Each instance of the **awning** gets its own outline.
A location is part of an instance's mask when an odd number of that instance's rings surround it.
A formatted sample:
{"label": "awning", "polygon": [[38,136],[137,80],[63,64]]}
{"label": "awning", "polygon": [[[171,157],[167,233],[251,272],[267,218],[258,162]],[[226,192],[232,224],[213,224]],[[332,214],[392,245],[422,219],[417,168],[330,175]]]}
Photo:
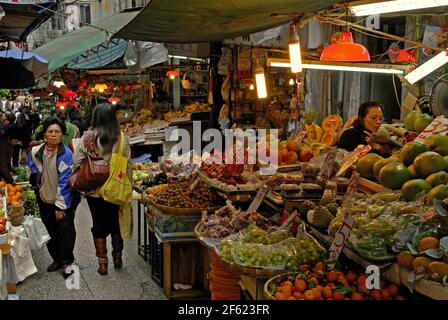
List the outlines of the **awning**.
{"label": "awning", "polygon": [[254,33],[272,28],[289,22],[292,15],[300,13],[313,13],[331,6],[342,1],[338,0],[222,0],[205,1],[201,0],[151,0],[137,16],[114,36],[120,38],[156,42],[189,43],[215,41]]}
{"label": "awning", "polygon": [[89,50],[76,58],[67,65],[68,68],[73,69],[94,69],[103,67],[123,56],[128,46],[128,41],[120,39],[115,39],[108,42],[99,45]]}
{"label": "awning", "polygon": [[65,34],[64,36],[47,43],[44,45],[34,50],[34,52],[46,58],[49,62],[49,73],[65,65],[89,50],[102,44],[106,45],[112,35],[128,23],[137,15],[138,11],[130,11],[116,14],[100,21],[90,26],[85,26],[75,31]]}
{"label": "awning", "polygon": [[26,41],[26,37],[41,24],[51,17],[58,8],[60,2],[56,1],[51,1],[35,4],[19,4],[0,1],[0,7],[4,10],[4,15],[0,20],[0,41],[6,41],[10,40],[17,41]]}

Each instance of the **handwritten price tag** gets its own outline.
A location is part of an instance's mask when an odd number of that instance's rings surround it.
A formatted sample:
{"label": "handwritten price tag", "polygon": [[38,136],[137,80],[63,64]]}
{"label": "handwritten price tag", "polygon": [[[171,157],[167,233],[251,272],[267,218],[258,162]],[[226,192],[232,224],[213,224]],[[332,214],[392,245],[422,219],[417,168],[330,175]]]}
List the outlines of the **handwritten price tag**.
{"label": "handwritten price tag", "polygon": [[197,185],[199,183],[200,179],[201,178],[197,177],[190,186],[190,188],[189,189],[191,193]]}
{"label": "handwritten price tag", "polygon": [[447,134],[448,132],[448,119],[443,116],[439,116],[435,119],[434,119],[432,123],[427,127],[418,135],[414,141],[416,141],[422,143],[430,136],[438,134],[443,135]]}
{"label": "handwritten price tag", "polygon": [[325,185],[333,173],[336,157],[336,151],[331,149],[328,153],[321,170],[321,183]]}
{"label": "handwritten price tag", "polygon": [[345,196],[346,195],[348,197],[352,196],[355,191],[356,193],[358,183],[359,181],[360,174],[357,172],[353,172],[348,185]]}
{"label": "handwritten price tag", "polygon": [[298,141],[296,142],[301,142],[305,139],[306,135],[306,131],[302,130],[304,131],[302,131],[296,136],[294,140]]}
{"label": "handwritten price tag", "polygon": [[251,212],[256,212],[256,211],[264,199],[267,194],[271,189],[271,188],[266,185],[263,185],[259,190],[256,195],[250,206],[246,212],[248,213]]}
{"label": "handwritten price tag", "polygon": [[341,175],[347,170],[363,156],[369,152],[372,148],[370,145],[359,145],[344,162],[339,170],[336,175],[337,177]]}
{"label": "handwritten price tag", "polygon": [[333,242],[329,250],[329,258],[330,262],[327,267],[330,271],[333,269],[339,256],[343,249],[347,241],[353,226],[354,220],[350,213],[348,213],[342,223],[340,227],[335,235]]}

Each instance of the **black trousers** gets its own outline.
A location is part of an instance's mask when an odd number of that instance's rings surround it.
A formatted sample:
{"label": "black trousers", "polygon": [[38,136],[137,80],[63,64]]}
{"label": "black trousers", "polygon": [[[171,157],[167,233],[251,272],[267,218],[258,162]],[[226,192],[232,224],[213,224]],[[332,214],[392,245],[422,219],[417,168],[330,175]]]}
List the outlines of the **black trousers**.
{"label": "black trousers", "polygon": [[74,261],[74,257],[73,253],[76,237],[76,232],[74,224],[74,220],[75,214],[74,210],[70,209],[64,211],[66,216],[67,217],[61,220],[56,220],[56,214],[55,216],[56,207],[55,205],[44,203],[37,194],[37,200],[41,215],[42,221],[46,227],[51,239],[47,244],[47,248],[51,257],[54,261],[64,265],[65,264],[72,264]]}
{"label": "black trousers", "polygon": [[93,222],[93,226],[91,230],[94,238],[107,238],[108,235],[112,233],[120,233],[119,220],[119,206],[115,204],[110,203],[106,201],[100,197],[94,197],[86,196],[92,217]]}

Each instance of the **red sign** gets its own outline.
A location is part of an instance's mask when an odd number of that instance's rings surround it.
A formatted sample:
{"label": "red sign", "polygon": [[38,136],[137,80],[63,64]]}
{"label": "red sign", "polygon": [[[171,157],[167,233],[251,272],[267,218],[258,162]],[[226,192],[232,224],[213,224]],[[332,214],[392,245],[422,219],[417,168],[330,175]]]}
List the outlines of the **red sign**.
{"label": "red sign", "polygon": [[370,145],[359,145],[344,162],[338,172],[337,172],[336,176],[340,176],[363,156],[367,154],[372,148]]}

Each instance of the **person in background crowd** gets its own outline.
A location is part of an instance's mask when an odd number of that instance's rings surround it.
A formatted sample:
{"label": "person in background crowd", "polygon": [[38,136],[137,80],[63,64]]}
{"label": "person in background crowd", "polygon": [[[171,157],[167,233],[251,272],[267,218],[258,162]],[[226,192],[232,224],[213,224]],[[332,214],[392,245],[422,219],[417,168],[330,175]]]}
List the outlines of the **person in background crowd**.
{"label": "person in background crowd", "polygon": [[13,123],[2,126],[0,130],[0,179],[2,179],[8,183],[13,184],[14,182],[12,175],[13,168],[12,167],[11,161],[13,150],[13,145],[20,143],[20,132]]}
{"label": "person in background crowd", "polygon": [[52,272],[62,268],[64,277],[68,277],[71,273],[67,272],[67,267],[71,265],[74,261],[73,251],[75,243],[76,233],[74,223],[75,210],[78,203],[77,194],[73,190],[68,187],[68,180],[72,172],[73,156],[71,152],[62,142],[63,136],[66,131],[65,125],[63,121],[56,117],[49,117],[44,123],[44,132],[46,143],[33,147],[27,161],[27,168],[30,173],[30,183],[36,188],[37,186],[36,196],[42,219],[49,233],[51,239],[47,244],[47,248],[53,260],[52,264],[48,266],[47,271]]}
{"label": "person in background crowd", "polygon": [[366,102],[361,104],[358,111],[358,116],[354,123],[352,128],[345,130],[341,136],[338,143],[338,148],[342,148],[348,151],[352,151],[359,145],[368,145],[368,139],[370,135],[377,132],[383,122],[383,116],[382,107],[376,102]]}
{"label": "person in background crowd", "polygon": [[[123,240],[121,236],[119,222],[119,206],[105,201],[99,194],[99,188],[87,193],[87,200],[91,212],[93,223],[92,232],[99,265],[98,273],[101,275],[107,275],[108,264],[106,240],[109,234],[111,235],[113,252],[112,252],[114,268],[122,268],[122,260]],[[117,151],[120,141],[120,130],[114,107],[109,104],[105,103],[97,106],[93,111],[92,124],[91,130],[93,131],[96,143],[95,149],[105,160],[110,161],[112,153]],[[84,142],[87,131],[86,131],[75,150],[74,171],[78,169],[89,152],[86,147]],[[130,146],[126,139],[124,156],[130,158]],[[130,180],[132,176],[132,171],[129,161],[127,173]]]}
{"label": "person in background crowd", "polygon": [[[16,126],[20,129],[21,133],[21,139],[22,144],[20,149],[22,150],[23,159],[27,159],[27,151],[29,147],[29,143],[31,142],[32,128],[32,122],[30,116],[30,110],[28,106],[24,106],[20,109],[20,113],[17,117],[16,122]],[[13,158],[14,166],[19,166],[19,157],[20,151],[15,148]]]}
{"label": "person in background crowd", "polygon": [[86,130],[88,129],[88,125],[84,119],[82,117],[78,109],[72,108],[69,112],[69,117],[72,123],[78,127],[80,134],[81,137]]}
{"label": "person in background crowd", "polygon": [[66,146],[70,147],[71,146],[70,142],[74,139],[80,137],[79,130],[77,126],[71,123],[69,119],[68,118],[67,113],[65,110],[59,109],[56,112],[56,116],[63,120],[66,126],[66,132],[64,135],[63,142]]}

